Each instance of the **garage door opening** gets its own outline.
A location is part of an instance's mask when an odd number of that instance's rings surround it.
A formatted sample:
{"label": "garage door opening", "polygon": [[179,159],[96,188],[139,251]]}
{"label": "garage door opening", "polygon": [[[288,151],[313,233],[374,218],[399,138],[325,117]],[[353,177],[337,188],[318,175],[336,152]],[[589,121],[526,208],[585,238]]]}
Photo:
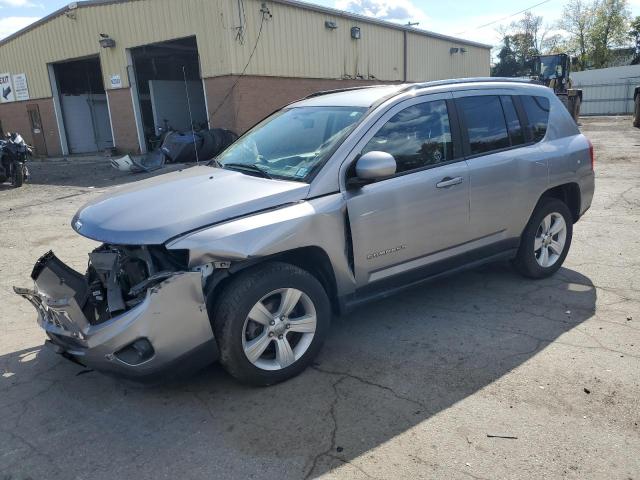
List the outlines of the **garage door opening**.
{"label": "garage door opening", "polygon": [[99,58],[94,57],[84,59],[54,64],[53,68],[55,76],[69,152],[77,154],[101,151],[114,146],[107,100]]}
{"label": "garage door opening", "polygon": [[201,79],[196,37],[187,38],[147,45],[131,49],[131,54],[136,82],[145,141],[149,150],[156,148],[167,131],[175,131],[184,132],[209,128],[203,86]]}

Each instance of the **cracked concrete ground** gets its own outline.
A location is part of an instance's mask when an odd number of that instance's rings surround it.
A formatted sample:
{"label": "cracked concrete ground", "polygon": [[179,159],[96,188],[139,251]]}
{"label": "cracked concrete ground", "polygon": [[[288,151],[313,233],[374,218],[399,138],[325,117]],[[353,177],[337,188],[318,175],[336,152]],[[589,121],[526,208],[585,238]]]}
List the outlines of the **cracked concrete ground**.
{"label": "cracked concrete ground", "polygon": [[18,190],[0,189],[0,479],[150,479],[419,478],[529,479],[533,478],[640,479],[640,173],[640,130],[631,128],[630,117],[584,119],[583,131],[593,140],[597,154],[597,191],[593,207],[575,227],[573,247],[563,269],[553,278],[541,281],[523,280],[502,264],[454,276],[367,306],[334,322],[332,333],[314,367],[287,383],[261,390],[238,385],[216,366],[179,383],[143,388],[82,369],[40,348],[45,336],[36,326],[34,309],[11,292],[11,285],[29,285],[29,273],[36,258],[50,248],[78,269],[84,270],[88,252],[95,244],[74,234],[68,223],[78,207],[108,187],[138,178],[113,172],[107,164],[89,161],[33,164],[33,182]]}

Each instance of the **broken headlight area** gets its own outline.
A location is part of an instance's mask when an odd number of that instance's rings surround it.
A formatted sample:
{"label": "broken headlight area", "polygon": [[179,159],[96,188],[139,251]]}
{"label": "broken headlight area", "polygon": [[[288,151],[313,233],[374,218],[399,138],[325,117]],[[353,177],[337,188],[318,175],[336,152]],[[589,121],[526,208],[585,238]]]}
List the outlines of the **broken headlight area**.
{"label": "broken headlight area", "polygon": [[32,277],[35,283],[35,289],[13,287],[14,291],[32,304],[38,312],[38,322],[50,339],[44,343],[56,352],[78,363],[98,370],[140,379],[149,378],[173,368],[179,370],[197,368],[216,360],[218,352],[206,306],[203,287],[206,277],[206,265],[188,270],[188,252],[177,250],[169,251],[163,247],[102,245],[89,254],[88,268],[83,275],[63,263],[51,251],[41,257],[33,268]]}
{"label": "broken headlight area", "polygon": [[178,273],[187,271],[188,251],[168,251],[164,247],[146,246],[125,246],[103,245],[90,253],[87,271],[83,276],[59,260],[52,251],[42,256],[35,265],[31,275],[36,284],[38,294],[32,298],[26,297],[32,303],[42,302],[43,297],[47,302],[47,309],[61,312],[55,323],[60,327],[67,331],[65,317],[69,314],[75,318],[84,318],[89,325],[97,325],[117,316],[143,302],[149,289]]}
{"label": "broken headlight area", "polygon": [[88,288],[86,315],[90,323],[97,324],[123,312],[141,303],[145,298],[147,290],[177,273],[187,271],[188,251],[168,251],[164,247],[146,246],[123,246],[103,245],[89,254],[89,263],[85,277]]}

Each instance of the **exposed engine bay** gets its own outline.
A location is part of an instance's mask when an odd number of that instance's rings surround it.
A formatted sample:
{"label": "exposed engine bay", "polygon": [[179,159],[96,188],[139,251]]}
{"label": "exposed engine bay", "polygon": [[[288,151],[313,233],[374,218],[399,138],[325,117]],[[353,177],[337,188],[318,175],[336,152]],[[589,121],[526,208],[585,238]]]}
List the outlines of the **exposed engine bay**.
{"label": "exposed engine bay", "polygon": [[85,313],[90,323],[99,324],[139,304],[144,300],[148,289],[181,271],[187,271],[188,251],[170,251],[160,246],[117,246],[104,244],[89,254],[89,264],[85,275],[88,289],[87,307]]}
{"label": "exposed engine bay", "polygon": [[36,262],[31,275],[35,285],[34,289],[14,287],[14,291],[32,304],[38,312],[38,322],[48,335],[45,345],[74,362],[107,372],[111,372],[134,378],[147,379],[172,368],[180,370],[204,366],[217,359],[217,348],[207,311],[203,285],[212,270],[199,267],[188,269],[188,250],[170,251],[160,246],[120,246],[104,244],[90,253],[87,271],[84,275],[66,265],[51,250]]}

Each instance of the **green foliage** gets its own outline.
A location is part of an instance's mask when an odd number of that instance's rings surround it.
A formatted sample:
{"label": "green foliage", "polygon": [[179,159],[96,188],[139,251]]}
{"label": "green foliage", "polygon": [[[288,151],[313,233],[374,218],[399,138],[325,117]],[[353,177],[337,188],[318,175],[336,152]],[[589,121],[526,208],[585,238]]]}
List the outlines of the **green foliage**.
{"label": "green foliage", "polygon": [[640,16],[632,21],[627,0],[570,0],[564,5],[562,17],[554,26],[565,34],[549,33],[552,28],[548,26],[543,28],[543,18],[526,11],[522,19],[499,29],[502,39],[502,46],[498,56],[498,61],[493,69],[494,75],[517,76],[528,75],[532,57],[539,54],[566,53],[573,57],[573,70],[581,70],[588,68],[604,68],[616,59],[616,49],[629,45],[631,39],[636,45],[636,60],[640,61]]}
{"label": "green foliage", "polygon": [[494,67],[492,73],[495,76],[517,77],[530,75],[533,64],[533,57],[539,54],[541,46],[544,36],[541,32],[542,26],[542,17],[533,15],[531,12],[525,12],[523,18],[510,24],[500,30],[503,45],[498,55],[499,62]]}
{"label": "green foliage", "polygon": [[624,45],[628,37],[628,25],[630,17],[630,13],[627,4],[627,0],[603,0],[595,3],[593,24],[592,28],[589,32],[593,49],[591,53],[591,57],[592,63],[595,68],[601,68],[607,66],[607,63],[611,56],[611,49],[614,47],[619,47]]}
{"label": "green foliage", "polygon": [[636,16],[630,23],[630,29],[628,33],[629,36],[632,41],[635,48],[635,56],[632,64],[640,64],[640,16]]}

